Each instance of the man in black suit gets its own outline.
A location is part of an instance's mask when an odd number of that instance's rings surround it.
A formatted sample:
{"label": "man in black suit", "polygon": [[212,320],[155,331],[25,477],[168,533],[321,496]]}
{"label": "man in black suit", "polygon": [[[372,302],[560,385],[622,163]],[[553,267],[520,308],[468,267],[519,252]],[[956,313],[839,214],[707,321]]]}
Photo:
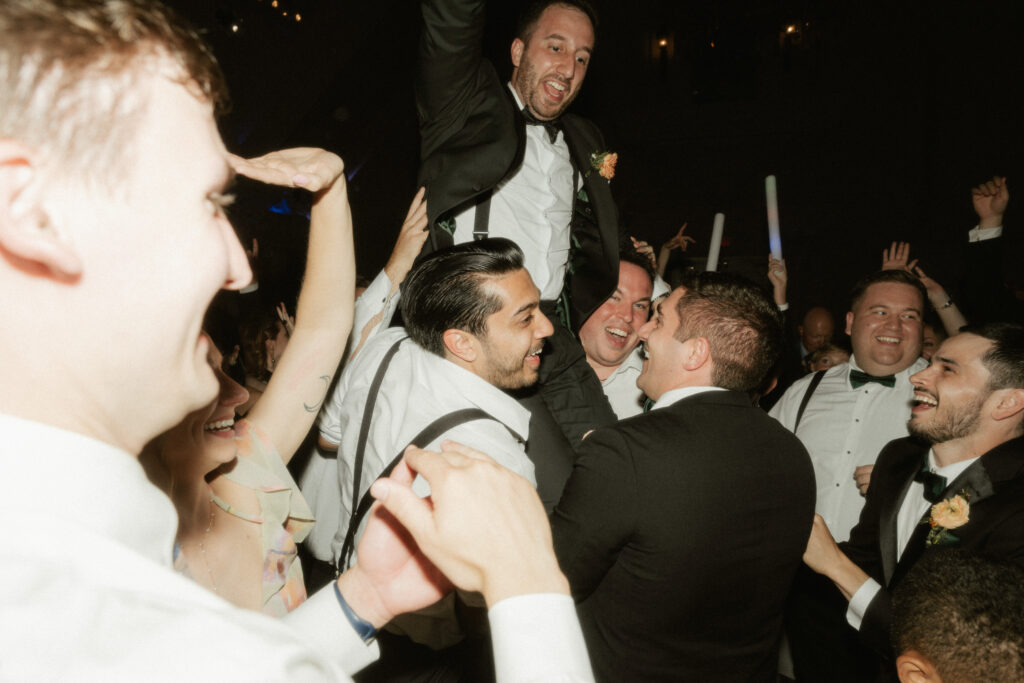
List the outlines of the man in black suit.
{"label": "man in black suit", "polygon": [[608,151],[599,130],[589,121],[564,112],[580,90],[594,46],[595,15],[586,0],[541,0],[526,10],[511,46],[512,75],[506,84],[481,53],[485,0],[425,0],[416,95],[421,137],[420,183],[426,187],[430,236],[425,253],[488,235],[512,239],[524,251],[527,270],[541,291],[544,313],[564,324],[549,341],[541,371],[541,395],[573,447],[587,431],[616,419],[571,333],[611,294],[617,284],[620,237],[617,209],[610,191],[613,163],[600,164]]}
{"label": "man in black suit", "polygon": [[[869,646],[889,658],[890,592],[922,556],[947,545],[1024,565],[1024,328],[1018,325],[998,323],[969,328],[943,342],[928,368],[913,375],[915,405],[908,425],[912,436],[890,442],[878,457],[862,515],[848,542],[836,545],[821,518],[817,516],[805,557],[808,567],[830,579],[848,601],[845,617]],[[819,634],[825,624],[811,625]]]}
{"label": "man in black suit", "polygon": [[640,331],[647,357],[637,385],[655,402],[653,409],[588,436],[552,520],[555,549],[576,601],[598,681],[774,681],[784,604],[810,530],[815,498],[813,471],[808,455],[796,437],[751,404],[750,392],[759,386],[781,349],[781,326],[774,304],[751,283],[717,273],[702,273],[688,289],[675,289]]}

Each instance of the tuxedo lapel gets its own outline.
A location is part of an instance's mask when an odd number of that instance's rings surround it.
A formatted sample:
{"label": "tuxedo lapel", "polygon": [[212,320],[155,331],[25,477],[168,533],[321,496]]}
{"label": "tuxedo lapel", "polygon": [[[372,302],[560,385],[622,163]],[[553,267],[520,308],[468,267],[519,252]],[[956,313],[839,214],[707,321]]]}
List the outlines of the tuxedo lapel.
{"label": "tuxedo lapel", "polygon": [[898,546],[898,537],[897,533],[898,513],[916,473],[920,467],[922,455],[915,447],[915,457],[903,460],[893,473],[893,481],[900,482],[898,490],[894,491],[896,495],[886,496],[883,502],[879,518],[879,543],[884,577],[887,585],[897,568]]}

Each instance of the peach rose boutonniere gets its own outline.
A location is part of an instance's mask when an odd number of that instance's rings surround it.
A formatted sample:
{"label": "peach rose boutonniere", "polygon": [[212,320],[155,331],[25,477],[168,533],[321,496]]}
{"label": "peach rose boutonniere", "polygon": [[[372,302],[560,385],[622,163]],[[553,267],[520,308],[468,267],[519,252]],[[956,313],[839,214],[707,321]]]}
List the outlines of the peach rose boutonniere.
{"label": "peach rose boutonniere", "polygon": [[611,152],[596,152],[591,154],[591,163],[592,169],[597,171],[601,177],[609,181],[614,177],[616,164],[618,159],[618,154]]}
{"label": "peach rose boutonniere", "polygon": [[959,538],[950,533],[950,529],[956,529],[966,524],[969,520],[969,494],[961,490],[961,494],[941,501],[932,506],[928,522],[931,528],[926,540],[926,545],[948,545],[958,542]]}

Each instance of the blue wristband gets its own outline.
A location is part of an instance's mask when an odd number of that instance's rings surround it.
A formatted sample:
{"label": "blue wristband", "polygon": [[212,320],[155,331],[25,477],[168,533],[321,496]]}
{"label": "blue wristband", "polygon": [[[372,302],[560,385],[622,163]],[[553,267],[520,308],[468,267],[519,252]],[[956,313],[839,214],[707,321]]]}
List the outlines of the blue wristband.
{"label": "blue wristband", "polygon": [[333,584],[336,597],[339,604],[343,612],[357,634],[364,642],[369,643],[375,639],[378,631],[371,623],[359,617],[348,604],[344,598],[338,586],[337,580]]}

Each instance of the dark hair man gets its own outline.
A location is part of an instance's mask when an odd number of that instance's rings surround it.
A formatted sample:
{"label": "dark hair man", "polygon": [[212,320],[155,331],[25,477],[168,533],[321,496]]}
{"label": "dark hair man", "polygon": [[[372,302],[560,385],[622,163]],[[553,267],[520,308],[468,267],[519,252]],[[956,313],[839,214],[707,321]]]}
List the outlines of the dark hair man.
{"label": "dark hair man", "polygon": [[956,549],[929,553],[909,571],[893,594],[893,617],[892,640],[897,657],[896,670],[902,683],[1024,683],[1024,570],[1012,564],[991,561]]}
{"label": "dark hair man", "polygon": [[857,521],[872,467],[881,448],[890,440],[905,435],[912,391],[909,376],[927,365],[919,358],[922,341],[922,319],[926,297],[923,287],[915,276],[903,271],[885,270],[867,276],[855,284],[850,295],[851,307],[846,317],[846,333],[850,336],[853,354],[848,362],[796,381],[772,408],[770,414],[799,437],[811,455],[817,483],[817,512],[821,514],[838,539],[844,540]]}
{"label": "dark hair man", "polygon": [[[223,211],[224,190],[234,171],[211,114],[221,95],[219,71],[200,39],[159,4],[142,0],[6,0],[0,4],[0,310],[13,321],[0,337],[0,478],[13,484],[0,500],[7,541],[0,553],[0,582],[17,587],[0,597],[3,678],[17,680],[77,678],[86,680],[195,679],[258,680],[341,680],[375,656],[376,646],[363,641],[395,615],[436,601],[446,588],[430,561],[437,562],[462,588],[485,591],[493,622],[512,612],[518,623],[560,623],[578,657],[557,662],[566,649],[548,650],[553,638],[519,640],[504,645],[534,661],[577,672],[582,639],[573,636],[571,599],[565,594],[545,608],[524,607],[523,593],[568,593],[554,562],[541,505],[526,483],[478,455],[411,453],[394,479],[376,489],[420,545],[412,545],[399,525],[373,513],[364,561],[280,621],[237,608],[170,569],[177,519],[170,500],[148,481],[136,457],[144,444],[214,398],[217,388],[201,326],[204,314],[218,288],[240,288],[252,278],[245,255]],[[432,509],[402,507],[414,468],[436,485]],[[308,362],[312,384],[334,371],[317,356]],[[527,544],[514,558],[496,555],[483,531],[500,537],[503,554]]]}
{"label": "dark hair man", "polygon": [[749,392],[759,386],[779,353],[782,327],[774,304],[754,284],[719,273],[703,273],[686,289],[678,288],[658,304],[654,317],[639,330],[646,354],[638,384],[655,403],[652,410],[594,432],[586,440],[552,521],[556,555],[570,581],[599,681],[668,680],[775,680],[784,601],[804,549],[814,505],[813,472],[805,450],[795,437],[751,403]]}
{"label": "dark hair man", "polygon": [[640,327],[648,321],[652,299],[654,270],[648,258],[629,247],[620,252],[619,279],[616,289],[607,300],[593,312],[580,329],[579,336],[589,364],[601,382],[602,388],[618,418],[624,419],[642,412],[645,396],[635,383],[642,368],[642,358],[638,348]]}
{"label": "dark hair man", "polygon": [[[1024,327],[1001,323],[968,328],[943,342],[926,369],[912,376],[915,403],[909,423],[911,437],[891,441],[879,456],[861,519],[848,541],[838,546],[818,515],[804,559],[808,567],[830,579],[848,601],[847,620],[867,643],[883,655],[890,655],[888,637],[891,618],[889,594],[923,556],[951,546],[1024,565],[1024,397]],[[814,628],[820,633],[826,625],[818,621]],[[814,646],[827,647],[820,639]]]}
{"label": "dark hair man", "polygon": [[599,130],[590,122],[566,112],[583,84],[595,45],[594,11],[582,0],[545,0],[530,6],[509,49],[513,69],[508,83],[499,78],[493,65],[482,57],[485,0],[424,0],[416,97],[421,137],[420,184],[426,187],[430,238],[424,250],[434,251],[489,235],[510,238],[523,250],[525,266],[540,291],[545,313],[561,322],[549,342],[538,391],[572,446],[577,447],[586,432],[616,419],[569,328],[576,329],[614,291],[618,275],[619,220],[610,185],[614,165]]}
{"label": "dark hair man", "polygon": [[[416,265],[403,282],[401,305],[405,328],[390,328],[375,335],[349,363],[318,417],[321,448],[343,452],[341,468],[332,459],[316,459],[303,478],[303,489],[319,520],[307,543],[316,558],[337,565],[355,506],[387,464],[430,424],[451,412],[478,407],[493,419],[475,419],[450,427],[419,446],[428,449],[450,439],[487,453],[497,461],[535,484],[534,467],[523,451],[530,424],[528,411],[504,391],[536,383],[544,341],[553,326],[539,309],[539,294],[523,265],[522,252],[510,240],[493,238],[463,244],[431,255]],[[368,429],[358,495],[352,494],[355,477],[351,462],[357,453],[361,429]],[[429,492],[421,479],[413,488],[423,496]],[[386,358],[388,364],[380,383],[374,380]],[[369,400],[376,402],[371,416],[363,413]]]}

